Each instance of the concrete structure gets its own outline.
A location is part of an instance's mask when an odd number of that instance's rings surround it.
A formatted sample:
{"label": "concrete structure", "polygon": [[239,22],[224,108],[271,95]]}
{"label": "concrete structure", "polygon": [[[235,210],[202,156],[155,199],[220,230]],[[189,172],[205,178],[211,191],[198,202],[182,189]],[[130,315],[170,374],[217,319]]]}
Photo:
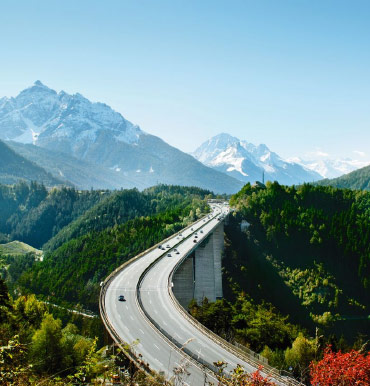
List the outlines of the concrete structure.
{"label": "concrete structure", "polygon": [[222,281],[221,260],[224,247],[224,223],[220,222],[210,235],[208,235],[184,261],[176,271],[173,278],[173,291],[180,304],[185,308],[187,308],[191,300],[195,298],[199,304],[206,298],[212,302],[222,298],[223,294],[222,287]]}
{"label": "concrete structure", "polygon": [[174,285],[173,290],[174,295],[182,306],[187,310],[189,303],[194,297],[194,253],[188,256],[177,270],[174,275],[173,280]]}
{"label": "concrete structure", "polygon": [[[229,211],[225,205],[214,205],[212,213],[195,222],[190,226],[162,241],[161,244],[170,245],[164,251],[156,245],[125,263],[110,274],[101,285],[99,304],[101,316],[106,328],[113,339],[131,360],[136,365],[146,371],[155,371],[161,374],[170,382],[175,384],[180,370],[182,384],[201,386],[206,382],[216,384],[218,370],[213,363],[222,360],[227,364],[224,370],[227,375],[240,364],[248,373],[254,372],[262,363],[255,356],[244,352],[207,330],[180,306],[173,293],[174,271],[178,271],[178,286],[185,299],[192,292],[197,265],[195,261],[198,253],[199,262],[205,256],[200,273],[208,267],[214,274],[208,276],[208,281],[213,277],[214,285],[209,287],[216,293],[218,285],[215,273],[215,259],[209,258],[212,248],[217,251],[221,245],[221,240],[217,234],[222,235],[220,225]],[[294,383],[284,378],[274,369],[264,363],[263,376],[270,374],[277,385],[290,385]],[[125,294],[126,302],[119,302],[119,296]],[[196,251],[205,241],[203,252]],[[196,232],[198,236],[198,243],[193,243]]]}

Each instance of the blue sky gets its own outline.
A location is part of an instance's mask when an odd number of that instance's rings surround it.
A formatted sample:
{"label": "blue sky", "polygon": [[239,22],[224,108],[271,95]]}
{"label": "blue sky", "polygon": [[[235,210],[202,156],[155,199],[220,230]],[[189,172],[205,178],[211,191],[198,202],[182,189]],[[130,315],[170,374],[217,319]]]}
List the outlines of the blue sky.
{"label": "blue sky", "polygon": [[361,158],[358,152],[364,152],[370,161],[370,1],[291,0],[195,1],[190,0],[80,1],[24,1],[2,0],[0,4],[0,96],[13,96],[39,79],[53,89],[74,93],[79,92],[91,100],[105,102],[146,131],[185,151],[191,151],[206,139],[221,132],[226,132],[256,144],[264,143],[283,156],[299,156],[319,150],[335,157]]}

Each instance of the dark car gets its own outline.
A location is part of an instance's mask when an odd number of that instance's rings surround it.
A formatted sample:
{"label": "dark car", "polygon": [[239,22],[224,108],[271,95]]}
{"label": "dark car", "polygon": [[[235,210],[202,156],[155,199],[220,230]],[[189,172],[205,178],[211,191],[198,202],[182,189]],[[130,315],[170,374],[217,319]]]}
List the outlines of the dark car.
{"label": "dark car", "polygon": [[197,240],[195,239],[192,241],[195,243],[197,243]]}
{"label": "dark car", "polygon": [[125,297],[122,295],[121,294],[118,298],[119,301],[126,301]]}

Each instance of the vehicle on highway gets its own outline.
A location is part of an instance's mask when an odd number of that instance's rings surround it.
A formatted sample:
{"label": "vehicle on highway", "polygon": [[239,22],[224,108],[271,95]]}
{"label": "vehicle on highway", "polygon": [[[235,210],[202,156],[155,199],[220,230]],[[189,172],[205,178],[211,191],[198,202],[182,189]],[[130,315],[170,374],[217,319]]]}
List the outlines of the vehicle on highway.
{"label": "vehicle on highway", "polygon": [[200,230],[200,233],[203,233],[203,230]]}
{"label": "vehicle on highway", "polygon": [[178,251],[176,251],[176,254],[180,254],[180,252]]}
{"label": "vehicle on highway", "polygon": [[193,231],[193,228],[191,228],[191,231]]}
{"label": "vehicle on highway", "polygon": [[199,237],[197,236],[196,234],[194,237],[195,239]]}
{"label": "vehicle on highway", "polygon": [[167,243],[166,248],[170,248],[170,245],[168,244]]}
{"label": "vehicle on highway", "polygon": [[119,295],[118,300],[121,301],[126,301],[125,297],[123,295]]}
{"label": "vehicle on highway", "polygon": [[160,245],[159,244],[158,249],[162,249],[162,245]]}
{"label": "vehicle on highway", "polygon": [[197,243],[197,240],[195,239],[192,241],[195,243]]}
{"label": "vehicle on highway", "polygon": [[171,253],[168,253],[167,256],[170,257],[171,257]]}

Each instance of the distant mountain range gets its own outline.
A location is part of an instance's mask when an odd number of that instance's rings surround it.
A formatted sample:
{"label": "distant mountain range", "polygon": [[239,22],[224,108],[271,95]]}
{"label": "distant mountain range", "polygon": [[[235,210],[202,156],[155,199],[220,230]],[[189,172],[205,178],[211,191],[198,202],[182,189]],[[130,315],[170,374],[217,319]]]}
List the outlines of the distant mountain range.
{"label": "distant mountain range", "polygon": [[103,103],[92,103],[80,94],[70,95],[63,91],[58,93],[36,80],[33,86],[26,89],[14,98],[0,98],[0,139],[14,142],[11,146],[17,151],[42,166],[57,177],[72,181],[78,187],[85,188],[89,187],[125,188],[134,186],[143,188],[160,183],[199,186],[220,193],[234,193],[240,189],[242,182],[204,165],[192,157],[169,145],[159,138],[146,133]]}
{"label": "distant mountain range", "polygon": [[358,160],[354,160],[349,158],[339,159],[330,159],[328,155],[324,154],[325,155],[313,155],[306,158],[294,157],[287,160],[290,162],[294,162],[299,164],[306,168],[314,171],[320,174],[324,178],[335,178],[351,172],[358,169],[363,167],[369,164],[369,162]]}
{"label": "distant mountain range", "polygon": [[263,173],[265,181],[270,180],[289,185],[315,181],[323,178],[320,174],[298,163],[285,160],[275,153],[270,150],[266,145],[262,144],[257,146],[227,134],[223,133],[209,139],[192,153],[195,158],[206,165],[240,180],[244,182],[250,182],[261,181]]}
{"label": "distant mountain range", "polygon": [[169,145],[158,137],[148,134],[103,103],[92,103],[80,94],[70,95],[63,91],[58,93],[37,80],[32,86],[24,90],[14,98],[0,97],[0,139],[4,140],[9,147],[2,143],[3,152],[0,156],[0,183],[13,183],[19,179],[34,180],[50,185],[69,184],[81,189],[115,189],[136,187],[141,189],[161,183],[202,187],[218,193],[233,193],[239,190],[244,183],[265,180],[276,180],[283,184],[297,184],[316,181],[326,177],[335,177],[361,167],[364,163],[347,159],[334,161],[324,157],[313,160],[307,160],[300,158],[284,159],[263,144],[257,146],[227,134],[220,134],[203,143],[191,156]]}

